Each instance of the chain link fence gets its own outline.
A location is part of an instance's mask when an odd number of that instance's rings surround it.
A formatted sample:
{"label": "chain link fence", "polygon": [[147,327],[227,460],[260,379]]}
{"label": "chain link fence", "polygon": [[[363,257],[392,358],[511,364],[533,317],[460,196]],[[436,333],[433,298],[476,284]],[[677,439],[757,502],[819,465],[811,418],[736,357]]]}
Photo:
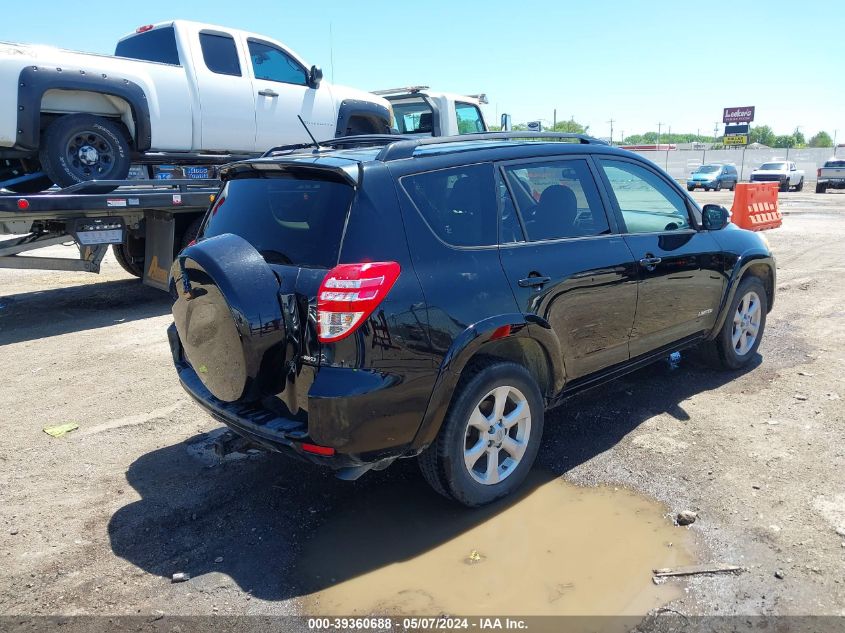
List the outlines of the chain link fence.
{"label": "chain link fence", "polygon": [[[691,172],[701,165],[708,163],[731,163],[735,165],[741,181],[748,181],[752,171],[765,162],[789,160],[795,162],[798,168],[804,171],[806,183],[815,182],[817,177],[817,169],[834,156],[834,148],[782,149],[777,148],[765,149],[738,149],[704,150],[635,151],[658,165],[679,181],[686,181]],[[839,147],[839,157],[845,156],[845,150]]]}

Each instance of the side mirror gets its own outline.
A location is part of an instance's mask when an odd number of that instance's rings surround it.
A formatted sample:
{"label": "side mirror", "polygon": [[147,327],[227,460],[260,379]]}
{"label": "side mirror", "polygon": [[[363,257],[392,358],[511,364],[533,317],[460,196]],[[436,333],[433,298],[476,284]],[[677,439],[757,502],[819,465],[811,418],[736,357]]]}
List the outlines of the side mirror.
{"label": "side mirror", "polygon": [[313,64],[308,75],[308,83],[310,87],[314,88],[318,88],[323,78],[323,72],[321,68]]}
{"label": "side mirror", "polygon": [[702,215],[702,224],[704,229],[709,230],[719,230],[724,228],[730,221],[730,213],[725,207],[714,204],[707,204],[703,206]]}
{"label": "side mirror", "polygon": [[501,114],[501,131],[511,131],[512,129],[511,115],[507,114]]}

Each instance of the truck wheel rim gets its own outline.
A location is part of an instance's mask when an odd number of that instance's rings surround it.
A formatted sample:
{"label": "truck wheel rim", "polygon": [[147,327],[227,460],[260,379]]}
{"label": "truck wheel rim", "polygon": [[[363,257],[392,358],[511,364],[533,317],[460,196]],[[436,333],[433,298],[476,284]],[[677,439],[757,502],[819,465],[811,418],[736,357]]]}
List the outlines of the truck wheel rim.
{"label": "truck wheel rim", "polygon": [[77,134],[70,138],[67,144],[66,154],[70,164],[76,173],[86,179],[94,179],[108,174],[114,162],[114,149],[111,143],[101,135],[90,131],[86,131]]}
{"label": "truck wheel rim", "polygon": [[494,485],[504,480],[514,472],[524,456],[530,436],[531,428],[531,413],[529,403],[521,391],[511,386],[501,386],[495,388],[486,394],[473,409],[466,426],[464,442],[464,458],[466,469],[474,480],[484,485]]}
{"label": "truck wheel rim", "polygon": [[738,305],[733,319],[732,338],[733,347],[738,356],[744,356],[752,349],[757,339],[762,315],[760,299],[756,292],[751,291],[745,294]]}

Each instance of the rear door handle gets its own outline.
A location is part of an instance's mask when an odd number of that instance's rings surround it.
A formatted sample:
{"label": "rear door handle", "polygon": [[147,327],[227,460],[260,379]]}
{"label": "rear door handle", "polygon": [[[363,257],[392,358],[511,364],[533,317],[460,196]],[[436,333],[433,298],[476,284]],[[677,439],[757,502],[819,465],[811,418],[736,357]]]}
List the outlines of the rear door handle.
{"label": "rear door handle", "polygon": [[639,264],[644,267],[648,269],[653,269],[657,264],[661,263],[662,259],[660,257],[648,256],[639,260]]}
{"label": "rear door handle", "polygon": [[521,287],[529,287],[540,286],[544,285],[549,282],[551,278],[547,276],[530,276],[530,277],[518,280],[518,285]]}
{"label": "rear door handle", "polygon": [[258,91],[259,96],[274,97],[278,97],[279,95],[278,93],[271,89],[265,89]]}

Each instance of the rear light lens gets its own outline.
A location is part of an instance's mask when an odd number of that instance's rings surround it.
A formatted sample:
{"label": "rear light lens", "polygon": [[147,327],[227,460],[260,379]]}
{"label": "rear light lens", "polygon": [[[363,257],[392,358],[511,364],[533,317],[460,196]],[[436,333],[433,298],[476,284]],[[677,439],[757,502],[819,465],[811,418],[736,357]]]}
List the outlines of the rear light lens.
{"label": "rear light lens", "polygon": [[136,29],[136,33],[143,33],[153,29],[154,25],[150,24],[148,25],[141,26]]}
{"label": "rear light lens", "polygon": [[342,264],[330,270],[322,282],[318,293],[317,304],[318,339],[322,342],[331,342],[339,340],[351,334],[368,318],[387,295],[400,274],[400,265],[395,262],[374,262],[355,264]]}
{"label": "rear light lens", "polygon": [[303,451],[318,455],[327,456],[332,456],[336,453],[334,448],[317,445],[309,443],[302,443],[301,447]]}
{"label": "rear light lens", "polygon": [[817,170],[817,178],[821,176],[821,172],[822,170],[823,169],[819,168]]}
{"label": "rear light lens", "polygon": [[30,205],[28,201],[28,200],[22,198],[17,200],[17,208],[20,210],[26,210],[28,209]]}

